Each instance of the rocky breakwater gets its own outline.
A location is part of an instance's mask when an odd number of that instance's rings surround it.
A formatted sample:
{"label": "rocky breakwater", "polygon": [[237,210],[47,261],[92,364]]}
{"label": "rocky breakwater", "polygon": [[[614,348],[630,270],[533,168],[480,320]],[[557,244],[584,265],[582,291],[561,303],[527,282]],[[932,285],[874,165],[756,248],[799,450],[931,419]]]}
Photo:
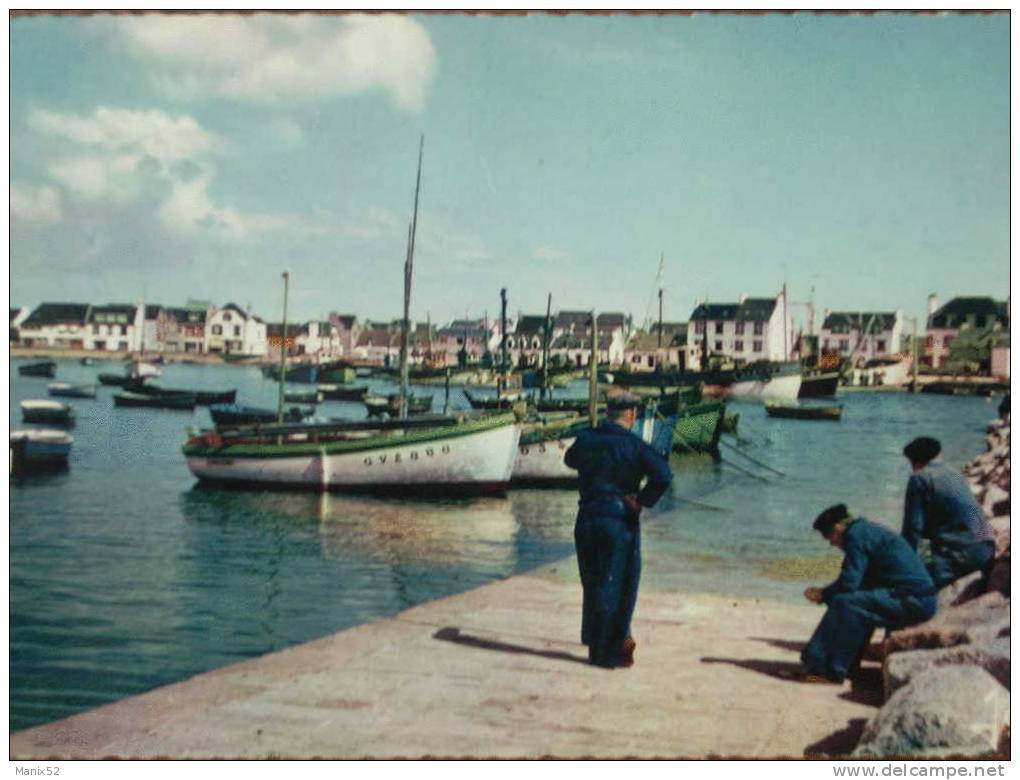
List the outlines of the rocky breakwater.
{"label": "rocky breakwater", "polygon": [[890,634],[885,641],[883,672],[886,702],[866,727],[852,756],[861,758],[884,757],[1000,757],[1009,755],[1010,647],[1010,423],[1008,414],[988,425],[987,452],[971,461],[963,470],[996,531],[996,557],[987,580],[979,571],[950,585],[939,593],[939,609],[932,621]]}

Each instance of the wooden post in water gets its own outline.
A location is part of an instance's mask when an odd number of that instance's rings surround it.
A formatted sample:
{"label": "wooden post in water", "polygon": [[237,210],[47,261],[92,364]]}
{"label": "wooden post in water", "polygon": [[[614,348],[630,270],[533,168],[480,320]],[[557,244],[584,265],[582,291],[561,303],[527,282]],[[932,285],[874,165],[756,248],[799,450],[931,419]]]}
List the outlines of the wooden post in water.
{"label": "wooden post in water", "polygon": [[917,331],[917,318],[915,315],[912,319],[912,377],[911,392],[918,392],[917,380],[918,372],[918,354]]}
{"label": "wooden post in water", "polygon": [[597,319],[595,311],[591,311],[591,347],[589,381],[589,411],[590,423],[592,428],[596,427],[597,423],[597,396],[598,392],[597,385],[598,344],[597,325]]}
{"label": "wooden post in water", "polygon": [[286,372],[287,318],[288,290],[289,286],[289,272],[285,271],[282,275],[284,282],[283,315],[281,346],[280,371],[278,381],[279,386],[278,399],[277,424],[282,424],[284,412],[284,403]]}

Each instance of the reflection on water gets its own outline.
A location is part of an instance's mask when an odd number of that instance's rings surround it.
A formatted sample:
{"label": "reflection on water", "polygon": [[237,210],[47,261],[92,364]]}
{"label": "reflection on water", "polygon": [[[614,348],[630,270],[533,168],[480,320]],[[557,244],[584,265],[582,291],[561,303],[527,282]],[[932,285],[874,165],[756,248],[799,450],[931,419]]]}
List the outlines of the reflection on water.
{"label": "reflection on water", "polygon": [[[78,421],[69,472],[10,483],[11,728],[19,730],[214,668],[389,615],[413,606],[573,555],[575,491],[514,490],[507,497],[434,501],[304,493],[210,490],[195,485],[180,451],[187,426],[208,424],[207,410],[186,413],[116,409],[110,388],[101,387],[96,400],[71,399]],[[675,482],[669,494],[643,517],[644,587],[700,590],[797,600],[807,581],[824,581],[839,560],[810,526],[815,514],[829,504],[844,500],[855,512],[897,529],[908,469],[899,451],[914,435],[938,435],[947,461],[959,465],[983,449],[983,430],[996,411],[985,399],[874,394],[847,396],[841,424],[766,419],[760,405],[732,404],[740,416],[741,446],[768,470],[724,447],[722,464],[705,457],[674,458]],[[251,368],[167,365],[163,385],[222,390],[237,386],[239,403],[273,406],[277,387]],[[11,371],[11,426],[20,427],[19,400],[45,397],[46,380],[24,378]],[[117,369],[58,361],[58,380],[76,383],[95,381],[96,372]],[[363,406],[331,401],[319,407],[326,416],[364,416]],[[574,566],[565,566],[560,576],[577,578]]]}

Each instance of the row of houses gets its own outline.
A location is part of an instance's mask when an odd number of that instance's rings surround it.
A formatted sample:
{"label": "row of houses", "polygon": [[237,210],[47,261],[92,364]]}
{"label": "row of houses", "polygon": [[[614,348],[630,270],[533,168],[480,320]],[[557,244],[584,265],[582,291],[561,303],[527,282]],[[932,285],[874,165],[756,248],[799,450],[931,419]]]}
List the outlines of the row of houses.
{"label": "row of houses", "polygon": [[[240,355],[277,359],[283,347],[289,355],[319,360],[347,359],[382,365],[392,364],[400,357],[401,321],[360,321],[356,315],[332,313],[327,319],[287,325],[285,341],[283,323],[270,323],[232,302],[222,307],[194,302],[179,308],[156,305],[45,303],[32,310],[11,310],[11,338],[21,345],[121,352],[168,352]],[[903,312],[825,311],[819,333],[813,333],[813,322],[795,331],[785,290],[774,297],[742,297],[734,303],[699,303],[686,322],[665,322],[635,330],[631,318],[621,313],[598,313],[595,324],[598,362],[633,371],[654,371],[657,367],[701,368],[710,358],[733,363],[786,360],[818,353],[867,360],[895,355],[907,349]],[[541,366],[547,334],[550,363],[580,367],[589,365],[593,327],[590,311],[559,311],[547,321],[544,315],[511,315],[504,324],[487,318],[456,320],[440,328],[428,323],[412,323],[408,343],[411,363],[433,367],[468,365],[495,359],[505,351],[509,364],[522,367]],[[943,306],[930,296],[921,361],[935,369],[945,366],[956,339],[978,337],[1008,346],[1009,304],[986,297],[955,298]]]}

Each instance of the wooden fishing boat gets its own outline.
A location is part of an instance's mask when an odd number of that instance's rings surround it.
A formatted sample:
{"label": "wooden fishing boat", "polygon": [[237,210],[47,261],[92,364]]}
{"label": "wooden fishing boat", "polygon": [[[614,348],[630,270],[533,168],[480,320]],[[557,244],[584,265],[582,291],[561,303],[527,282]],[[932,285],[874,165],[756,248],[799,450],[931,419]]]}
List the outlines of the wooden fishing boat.
{"label": "wooden fishing boat", "polygon": [[215,391],[164,388],[158,385],[148,384],[143,381],[127,384],[126,388],[129,392],[151,396],[170,396],[191,395],[195,396],[195,405],[202,406],[208,406],[214,404],[230,404],[235,402],[237,390]]}
{"label": "wooden fishing boat", "polygon": [[23,421],[29,423],[45,424],[66,427],[74,426],[74,410],[70,405],[50,400],[26,400],[19,403]]}
{"label": "wooden fishing boat", "polygon": [[803,405],[772,402],[765,405],[765,412],[772,417],[791,419],[839,421],[843,410],[842,404],[813,405]]}
{"label": "wooden fishing boat", "polygon": [[737,368],[697,372],[689,371],[641,372],[614,372],[613,384],[632,388],[649,387],[657,388],[672,387],[688,387],[701,383],[705,397],[776,400],[793,400],[797,398],[802,380],[801,368],[798,362],[775,363],[762,361]]}
{"label": "wooden fishing boat", "polygon": [[54,378],[56,370],[56,361],[41,361],[20,365],[18,368],[19,375],[23,376],[44,377]]}
{"label": "wooden fishing boat", "polygon": [[501,493],[510,481],[520,430],[512,414],[468,415],[309,425],[302,424],[239,429],[232,432],[207,432],[188,440],[183,449],[190,471],[203,482],[237,485],[301,488],[323,491],[336,490],[447,495],[469,493]]}
{"label": "wooden fishing boat", "polygon": [[160,377],[162,373],[154,362],[145,362],[136,360],[129,365],[126,373],[130,378],[135,380]]}
{"label": "wooden fishing boat", "polygon": [[21,429],[10,432],[10,462],[9,466],[11,473],[16,475],[36,469],[62,468],[66,467],[74,439],[65,431],[48,429]]}
{"label": "wooden fishing boat", "polygon": [[284,371],[277,365],[267,365],[262,368],[263,375],[271,379],[279,379],[282,373],[285,381],[300,384],[330,383],[337,384],[343,384],[353,381],[356,375],[354,367],[342,361],[334,361],[326,363],[300,363],[288,365]]}
{"label": "wooden fishing boat", "polygon": [[292,391],[284,393],[284,400],[289,403],[295,403],[315,405],[322,401],[324,397],[322,392],[318,390],[312,391]]}
{"label": "wooden fishing boat", "polygon": [[113,396],[114,404],[119,407],[129,407],[152,408],[175,410],[193,410],[196,405],[196,398],[194,393],[184,392],[172,394],[164,394],[150,395],[126,390]]}
{"label": "wooden fishing boat", "polygon": [[364,399],[368,391],[367,386],[345,387],[332,384],[322,384],[317,387],[323,400],[360,401]]}
{"label": "wooden fishing boat", "polygon": [[100,384],[110,386],[117,386],[126,387],[139,381],[129,376],[120,374],[100,373],[97,378]]}
{"label": "wooden fishing boat", "polygon": [[[234,427],[277,423],[278,410],[252,407],[230,403],[228,404],[214,404],[209,406],[210,415],[215,425],[219,428]],[[283,422],[299,423],[315,411],[298,407],[291,407],[284,410]]]}
{"label": "wooden fishing boat", "polygon": [[836,394],[840,377],[840,371],[827,371],[815,369],[803,369],[801,383],[797,398],[806,398],[831,397]]}
{"label": "wooden fishing boat", "polygon": [[68,383],[52,383],[47,386],[48,395],[56,397],[90,398],[95,399],[97,392],[97,387],[95,384],[85,385],[72,385]]}

